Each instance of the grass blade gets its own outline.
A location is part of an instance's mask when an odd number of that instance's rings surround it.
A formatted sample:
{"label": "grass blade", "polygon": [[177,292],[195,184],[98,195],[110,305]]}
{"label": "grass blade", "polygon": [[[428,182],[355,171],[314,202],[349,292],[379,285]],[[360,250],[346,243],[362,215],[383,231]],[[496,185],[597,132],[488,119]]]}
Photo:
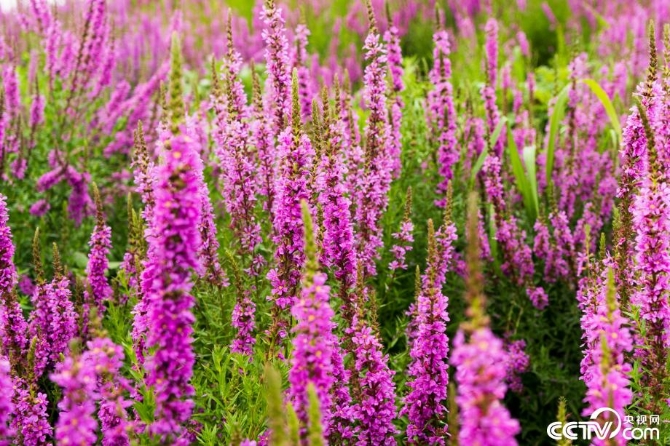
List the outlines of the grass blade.
{"label": "grass blade", "polygon": [[553,170],[557,138],[560,124],[564,117],[570,86],[566,85],[561,91],[556,98],[553,109],[553,112],[550,118],[550,129],[548,145],[546,155],[546,180],[547,184],[550,184]]}
{"label": "grass blade", "polygon": [[[532,192],[520,154],[512,133],[511,125],[508,125],[507,140],[508,138],[508,149],[513,175],[514,175],[516,184],[523,198],[525,208],[531,221],[534,222],[537,216],[537,205],[534,201]],[[534,168],[534,161],[533,163],[533,170]]]}
{"label": "grass blade", "polygon": [[539,214],[539,204],[537,180],[536,153],[536,146],[526,146],[523,150],[523,157],[527,175],[527,181],[534,206],[536,215]]}
{"label": "grass blade", "polygon": [[608,95],[600,85],[594,79],[584,79],[580,81],[587,85],[602,104],[620,141],[621,139],[622,130],[618,115],[611,100]]}

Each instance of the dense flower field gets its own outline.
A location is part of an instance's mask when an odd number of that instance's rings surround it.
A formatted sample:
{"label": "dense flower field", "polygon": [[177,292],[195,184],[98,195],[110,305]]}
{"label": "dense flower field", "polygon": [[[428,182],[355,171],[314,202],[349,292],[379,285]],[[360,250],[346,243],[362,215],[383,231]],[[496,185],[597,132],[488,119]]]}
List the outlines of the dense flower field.
{"label": "dense flower field", "polygon": [[24,0],[0,18],[0,445],[395,445],[412,445],[669,444],[670,434],[670,40],[670,3],[666,0],[388,0],[230,1],[230,10],[218,0]]}

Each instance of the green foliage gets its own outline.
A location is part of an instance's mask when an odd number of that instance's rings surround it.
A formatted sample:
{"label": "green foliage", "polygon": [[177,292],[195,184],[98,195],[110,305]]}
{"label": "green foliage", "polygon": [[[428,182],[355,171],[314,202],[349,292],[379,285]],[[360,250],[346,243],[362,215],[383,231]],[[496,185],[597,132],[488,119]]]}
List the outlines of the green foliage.
{"label": "green foliage", "polygon": [[[287,432],[287,421],[283,402],[282,391],[281,378],[278,372],[270,366],[266,366],[265,377],[267,384],[267,392],[270,438],[270,444],[282,446],[291,444],[289,435]],[[292,426],[297,418],[292,417]],[[290,429],[292,432],[294,429]]]}
{"label": "green foliage", "polygon": [[308,393],[309,403],[308,414],[309,418],[308,439],[310,446],[322,446],[326,444],[323,432],[323,428],[321,422],[321,413],[319,400],[314,386],[311,382],[308,386]]}
{"label": "green foliage", "polygon": [[525,209],[528,215],[528,221],[533,224],[539,212],[539,203],[537,193],[537,181],[535,171],[535,149],[530,147],[524,148],[523,152],[525,164],[523,163],[516,144],[513,137],[511,125],[508,123],[507,131],[508,149],[511,166],[515,179],[515,183],[523,198]]}
{"label": "green foliage", "polygon": [[571,87],[567,84],[561,91],[554,102],[553,109],[550,119],[550,125],[549,138],[546,156],[546,178],[547,184],[552,184],[552,176],[554,165],[556,146],[560,124],[565,115],[565,109],[568,99],[568,95]]}

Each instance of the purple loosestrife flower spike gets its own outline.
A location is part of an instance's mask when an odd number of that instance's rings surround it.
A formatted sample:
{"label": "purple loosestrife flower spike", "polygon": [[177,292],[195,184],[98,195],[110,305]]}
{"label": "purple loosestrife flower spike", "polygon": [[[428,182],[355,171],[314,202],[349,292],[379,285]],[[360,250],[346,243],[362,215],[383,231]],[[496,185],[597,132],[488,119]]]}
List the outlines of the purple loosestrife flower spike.
{"label": "purple loosestrife flower spike", "polygon": [[32,294],[31,299],[33,306],[33,310],[30,314],[29,319],[29,334],[31,342],[29,353],[35,355],[31,359],[34,367],[30,367],[32,374],[33,383],[40,378],[51,356],[51,343],[47,341],[47,335],[52,329],[51,325],[53,316],[51,303],[47,298],[46,288],[47,284],[44,277],[44,271],[42,267],[40,244],[40,231],[37,227],[33,240],[33,261],[37,283]]}
{"label": "purple loosestrife flower spike", "polygon": [[327,100],[324,100],[322,106],[323,110],[324,136],[325,149],[320,161],[320,173],[317,179],[318,201],[323,211],[322,255],[324,266],[333,268],[335,277],[339,283],[339,296],[343,304],[343,316],[349,325],[353,316],[353,297],[351,292],[356,283],[356,264],[357,260],[354,233],[350,209],[351,201],[347,195],[343,168],[340,159],[344,135],[344,131],[341,121],[333,116]]}
{"label": "purple loosestrife flower spike", "polygon": [[388,366],[388,356],[383,354],[382,345],[377,335],[366,322],[363,311],[360,307],[354,317],[353,326],[348,332],[353,346],[352,355],[353,360],[352,381],[352,418],[355,422],[355,435],[358,440],[358,444],[375,444],[396,445],[394,435],[398,432],[392,423],[396,417],[394,373]]}
{"label": "purple loosestrife flower spike", "polygon": [[[625,360],[625,355],[633,349],[633,340],[628,328],[629,322],[620,312],[611,266],[611,258],[603,259],[603,266],[607,265],[601,273],[595,272],[593,278],[585,277],[580,280],[580,306],[583,312],[581,320],[584,344],[584,358],[581,365],[582,379],[588,387],[585,400],[587,406],[584,410],[584,415],[588,416],[601,407],[608,407],[619,413],[621,417],[625,417],[625,408],[633,401],[633,394],[630,388],[629,372],[633,369]],[[622,445],[626,443],[624,438],[615,439],[616,444]]]}
{"label": "purple loosestrife flower spike", "polygon": [[128,436],[129,425],[127,421],[126,409],[130,406],[130,402],[124,399],[123,393],[129,386],[127,380],[119,374],[124,358],[123,349],[104,336],[104,332],[98,332],[96,338],[87,343],[87,350],[82,353],[78,345],[74,344],[69,354],[64,361],[58,364],[56,372],[51,375],[52,381],[62,387],[64,396],[59,405],[61,412],[56,431],[56,438],[59,444],[92,444],[96,442],[98,423],[95,418],[96,403],[99,403],[98,417],[101,425],[103,446],[126,446],[130,444]]}
{"label": "purple loosestrife flower spike", "polygon": [[380,219],[388,204],[388,192],[391,180],[388,149],[389,124],[386,103],[386,86],[385,67],[387,63],[387,56],[376,27],[372,9],[368,2],[368,12],[370,20],[370,30],[365,41],[365,58],[369,63],[365,70],[363,98],[367,107],[370,111],[366,127],[366,138],[363,175],[357,191],[356,212],[356,220],[358,224],[358,247],[359,259],[364,265],[363,273],[367,276],[374,275],[376,270],[375,262],[378,256],[378,250],[382,245]]}
{"label": "purple loosestrife flower spike", "polygon": [[401,165],[402,136],[401,131],[402,111],[405,106],[400,93],[404,90],[403,78],[402,56],[399,31],[392,19],[388,3],[386,3],[386,7],[388,27],[384,35],[384,40],[386,44],[387,58],[391,87],[390,92],[390,122],[388,140],[390,145],[389,149],[390,167],[395,179],[400,173]]}
{"label": "purple loosestrife flower spike", "polygon": [[[141,195],[144,206],[142,213],[145,222],[144,235],[146,240],[153,239],[152,226],[155,204],[155,196],[154,191],[157,180],[155,166],[150,159],[141,122],[138,122],[138,127],[134,134],[135,143],[134,152],[135,181],[138,193]],[[140,364],[144,363],[144,358],[147,323],[146,315],[148,307],[148,292],[151,286],[151,279],[145,280],[141,274],[138,289],[137,303],[133,309],[133,325],[131,333],[135,354]],[[152,250],[157,248],[148,243],[145,263],[154,257]],[[159,132],[159,136],[163,138],[168,136],[166,132]]]}
{"label": "purple loosestrife flower spike", "polygon": [[[485,27],[486,35],[485,51],[486,57],[485,66],[486,82],[482,88],[481,93],[485,106],[489,137],[493,133],[500,119],[500,113],[496,101],[497,72],[498,66],[498,23],[494,18],[490,18],[487,22]],[[501,158],[504,150],[505,131],[504,128],[501,134],[493,148],[495,155]]]}
{"label": "purple loosestrife flower spike", "polygon": [[183,425],[190,417],[193,405],[191,398],[194,390],[189,383],[195,358],[191,347],[194,317],[191,310],[195,302],[191,293],[191,273],[201,269],[197,254],[201,241],[197,223],[201,220],[202,205],[198,174],[202,167],[194,142],[188,135],[176,135],[166,141],[162,164],[156,167],[155,206],[150,232],[153,236],[149,241],[149,254],[142,276],[143,288],[147,302],[146,324],[147,348],[154,351],[153,356],[146,358],[147,384],[154,387],[156,395],[156,421],[150,428],[154,434],[178,443],[186,441],[183,437]]}
{"label": "purple loosestrife flower spike", "polygon": [[258,174],[256,175],[257,189],[261,196],[266,197],[263,206],[264,210],[270,214],[271,221],[275,221],[273,212],[275,197],[275,160],[274,145],[270,121],[266,115],[263,105],[260,81],[254,68],[252,71],[253,91],[253,118],[251,124],[251,141],[256,149],[257,163],[257,170]]}
{"label": "purple loosestrife flower spike", "polygon": [[255,327],[255,315],[256,307],[251,297],[251,289],[244,286],[240,269],[231,253],[227,252],[228,260],[232,267],[233,271],[233,282],[237,295],[237,301],[232,313],[232,320],[231,324],[237,331],[230,348],[233,353],[238,353],[247,355],[251,361],[253,353],[253,347],[256,341],[253,335]]}
{"label": "purple loosestrife flower spike", "polygon": [[[451,83],[451,63],[449,59],[451,50],[448,33],[444,30],[440,30],[433,35],[434,46],[433,55],[434,62],[429,76],[435,87],[428,93],[427,102],[427,113],[428,123],[433,133],[433,137],[438,144],[438,169],[442,180],[438,185],[437,192],[439,196],[444,196],[448,184],[453,176],[452,166],[457,162],[459,157],[456,134],[456,116],[453,98],[453,87]],[[437,204],[444,207],[444,199],[439,199]]]}
{"label": "purple loosestrife flower spike", "polygon": [[484,446],[517,445],[515,435],[521,431],[518,421],[512,418],[502,402],[507,389],[505,383],[507,357],[502,341],[495,336],[489,327],[489,320],[485,312],[486,299],[483,293],[483,277],[480,264],[479,240],[477,236],[478,214],[476,194],[471,193],[468,203],[468,233],[466,292],[466,299],[469,305],[466,313],[467,321],[462,324],[454,340],[454,348],[450,362],[455,367],[458,392],[456,399],[459,408],[460,426],[458,437],[459,444],[476,444]]}
{"label": "purple loosestrife flower spike", "polygon": [[10,64],[6,64],[3,73],[5,107],[4,112],[8,114],[10,117],[14,117],[18,115],[20,111],[21,103],[17,73],[16,68]]}
{"label": "purple loosestrife flower spike", "polygon": [[50,209],[50,203],[45,199],[40,199],[31,206],[29,211],[31,215],[38,217],[44,216]]}
{"label": "purple loosestrife flower spike", "polygon": [[[253,152],[251,148],[251,125],[246,104],[246,95],[239,75],[241,64],[241,56],[231,47],[225,62],[225,69],[223,79],[224,89],[214,92],[213,100],[216,117],[214,124],[214,139],[216,143],[215,152],[222,165],[222,182],[224,203],[231,219],[230,225],[239,243],[240,254],[248,255],[253,253],[256,246],[261,243],[260,225],[256,220],[254,209],[256,204],[257,180],[254,178],[257,174]],[[218,75],[215,71],[213,74],[218,83]],[[261,144],[267,141],[256,141]]]}
{"label": "purple loosestrife flower spike", "polygon": [[[322,98],[324,142],[325,148],[322,150],[319,173],[316,183],[318,202],[323,212],[323,226],[321,254],[324,266],[333,268],[335,277],[339,284],[339,298],[343,305],[341,311],[347,327],[351,326],[355,312],[354,289],[357,280],[356,261],[356,251],[353,227],[350,210],[351,202],[348,198],[344,184],[344,174],[340,156],[344,139],[343,123],[339,118],[338,105],[333,111],[326,96]],[[342,349],[336,343],[333,347],[331,359],[333,371],[332,404],[328,439],[331,444],[337,444],[353,437],[351,399],[349,388],[350,371],[345,369]],[[316,114],[313,113],[313,119],[318,118],[319,109],[315,106]]]}
{"label": "purple loosestrife flower spike", "polygon": [[149,155],[142,124],[140,120],[137,125],[137,129],[133,132],[134,140],[133,167],[136,190],[141,196],[144,207],[142,215],[147,223],[151,222],[153,209],[155,202],[153,188],[154,190],[155,177],[153,174],[154,164]]}
{"label": "purple loosestrife flower spike", "polygon": [[[621,167],[619,186],[617,191],[619,215],[614,234],[614,259],[616,263],[616,270],[617,288],[620,292],[622,309],[626,310],[634,292],[632,285],[634,281],[634,269],[629,267],[629,259],[635,255],[634,233],[632,208],[636,192],[641,185],[647,166],[647,138],[642,120],[640,109],[636,106],[630,110],[625,126],[622,131],[622,147],[620,151]],[[656,81],[655,50],[655,39],[650,39],[652,53],[646,82],[638,84],[637,93],[640,97],[643,105],[650,106]]]}
{"label": "purple loosestrife flower spike", "polygon": [[33,15],[38,27],[39,31],[43,33],[50,27],[53,18],[50,11],[48,3],[44,0],[30,0],[29,4]]}
{"label": "purple loosestrife flower spike", "polygon": [[171,39],[171,44],[170,77],[169,102],[170,129],[173,135],[181,133],[181,126],[183,125],[186,111],[184,103],[182,79],[183,73],[183,57],[181,51],[181,42],[177,32],[173,32]]}
{"label": "purple loosestrife flower spike", "polygon": [[61,354],[66,354],[71,340],[78,335],[77,316],[74,305],[71,299],[70,282],[69,278],[63,274],[59,253],[56,245],[54,244],[53,254],[54,262],[54,277],[52,281],[44,286],[44,296],[46,303],[46,307],[48,324],[42,334],[49,346],[50,354],[49,361],[52,365],[60,362]]}
{"label": "purple loosestrife flower spike", "polygon": [[412,193],[411,188],[408,188],[406,196],[405,207],[405,211],[399,232],[391,234],[395,241],[390,250],[394,256],[394,260],[389,265],[389,269],[393,271],[400,269],[405,271],[408,267],[406,263],[406,253],[412,250],[412,244],[414,241],[413,230],[414,232],[414,225],[411,219],[412,199]]}
{"label": "purple loosestrife flower spike", "polygon": [[263,8],[263,20],[265,27],[262,32],[262,36],[265,43],[265,57],[268,76],[267,81],[267,104],[268,110],[273,116],[273,129],[275,135],[279,135],[289,123],[291,112],[291,101],[290,97],[291,81],[290,64],[286,31],[281,11],[277,6],[274,0],[265,0]]}
{"label": "purple loosestrife flower spike", "polygon": [[44,114],[45,100],[43,95],[36,93],[33,97],[31,104],[29,125],[32,131],[44,122]]}
{"label": "purple loosestrife flower spike", "polygon": [[[195,358],[191,344],[192,340],[194,317],[191,311],[193,304],[191,274],[202,270],[197,254],[201,244],[199,227],[202,217],[202,196],[200,186],[201,159],[197,151],[197,144],[190,135],[179,132],[170,136],[163,134],[159,143],[163,162],[154,169],[155,180],[154,191],[155,206],[148,234],[152,236],[148,241],[148,256],[142,276],[142,288],[147,300],[146,327],[146,348],[154,353],[144,361],[147,372],[146,384],[154,388],[156,401],[155,420],[149,428],[151,433],[163,441],[175,444],[189,444],[190,438],[183,426],[190,418],[193,407],[193,388],[190,384]],[[173,77],[172,87],[179,90],[181,81],[178,74]],[[181,56],[174,56],[172,61],[179,60]],[[179,111],[173,108],[173,117]]]}
{"label": "purple loosestrife flower spike", "polygon": [[88,350],[86,354],[95,365],[98,385],[98,395],[100,399],[98,414],[100,420],[103,446],[126,446],[130,445],[128,433],[132,427],[127,418],[127,409],[132,403],[124,397],[124,390],[131,388],[128,382],[120,373],[124,358],[123,348],[115,344],[108,337],[98,337],[88,343]]}
{"label": "purple loosestrife flower spike", "polygon": [[332,404],[331,390],[334,384],[333,367],[333,352],[339,342],[333,332],[335,325],[333,321],[334,313],[329,304],[329,287],[325,285],[326,275],[320,272],[311,218],[307,204],[302,201],[302,212],[305,230],[305,239],[306,263],[301,294],[291,309],[296,322],[292,330],[295,333],[289,378],[289,395],[303,428],[308,426],[308,408],[309,404],[308,387],[313,384],[318,399],[321,413],[321,424],[327,437],[329,432]]}
{"label": "purple loosestrife flower spike", "polygon": [[640,348],[638,353],[643,359],[647,384],[654,390],[655,399],[658,403],[663,395],[668,396],[662,383],[668,378],[665,368],[670,342],[670,307],[668,303],[668,290],[670,284],[670,185],[659,156],[654,135],[644,105],[640,103],[638,107],[647,139],[647,169],[632,205],[633,230],[636,235],[635,242],[635,256],[639,277],[639,289],[633,297],[633,303],[640,307],[640,317],[647,322],[644,348]]}
{"label": "purple loosestrife flower spike", "polygon": [[[208,187],[204,177],[204,167],[202,161],[200,160],[194,165],[198,167],[194,172],[197,179],[197,184],[202,205],[201,216],[198,227],[201,238],[201,244],[198,250],[198,255],[201,265],[201,270],[198,271],[200,276],[212,284],[220,287],[230,285],[224,270],[222,269],[219,258],[219,242],[217,236],[217,228],[215,222],[214,209],[211,201]],[[196,122],[189,117],[185,126],[186,137],[195,145],[197,140],[196,131]],[[196,156],[201,157],[196,152]]]}
{"label": "purple loosestrife flower spike", "polygon": [[59,404],[60,414],[56,430],[56,439],[58,443],[87,444],[94,444],[97,440],[97,433],[98,424],[95,418],[96,402],[98,398],[97,389],[97,377],[94,363],[88,359],[88,355],[73,351],[63,362],[58,365],[55,373],[51,375],[51,380],[63,389],[63,398]]}
{"label": "purple loosestrife flower spike", "polygon": [[293,100],[292,123],[279,136],[279,146],[280,174],[276,184],[277,201],[275,208],[274,226],[275,232],[273,239],[276,245],[275,256],[278,265],[267,274],[272,286],[272,298],[274,302],[272,315],[273,319],[269,332],[270,343],[279,344],[287,334],[287,322],[283,313],[294,303],[304,262],[304,230],[300,206],[301,201],[309,199],[308,180],[313,155],[313,151],[309,138],[303,133],[300,114],[297,76],[294,71],[293,80]]}
{"label": "purple loosestrife flower spike", "polygon": [[486,37],[485,50],[486,58],[485,69],[487,82],[495,89],[497,81],[498,59],[498,29],[499,27],[497,22],[494,18],[490,18],[487,22],[485,27]]}
{"label": "purple loosestrife flower spike", "polygon": [[74,221],[76,226],[80,225],[85,215],[87,215],[91,204],[91,200],[88,191],[88,185],[90,181],[90,174],[86,172],[82,173],[78,171],[72,166],[68,166],[65,173],[65,177],[72,189],[71,192],[68,205],[68,213]]}
{"label": "purple loosestrife flower spike", "polygon": [[112,289],[105,274],[108,268],[108,258],[111,248],[111,228],[105,223],[100,196],[97,186],[94,184],[93,188],[96,207],[96,225],[90,239],[89,245],[91,248],[86,269],[90,291],[86,291],[90,294],[88,301],[95,304],[99,315],[102,316],[105,309],[104,302],[112,296]]}
{"label": "purple loosestrife flower spike", "polygon": [[311,118],[311,107],[314,94],[311,81],[309,68],[307,65],[309,55],[307,51],[308,39],[310,32],[307,26],[304,22],[304,17],[301,17],[301,21],[297,26],[295,30],[295,35],[294,39],[296,48],[293,66],[297,71],[299,83],[299,90],[302,117],[305,121]]}
{"label": "purple loosestrife flower spike", "polygon": [[9,215],[7,210],[6,197],[0,194],[0,338],[2,342],[2,351],[10,360],[12,364],[22,360],[28,347],[28,340],[27,336],[28,328],[14,290],[18,278],[13,259],[15,249],[13,244],[11,230],[8,224]]}
{"label": "purple loosestrife flower spike", "polygon": [[526,343],[524,340],[515,340],[517,341],[505,342],[505,349],[508,354],[507,371],[506,382],[511,390],[519,394],[523,390],[523,386],[520,375],[527,371],[530,365],[530,357],[525,353]]}
{"label": "purple loosestrife flower spike", "polygon": [[9,424],[11,416],[14,412],[14,404],[12,400],[12,396],[14,391],[14,384],[10,372],[11,367],[9,362],[7,359],[0,357],[0,446],[10,446],[10,441],[14,435],[14,431],[10,428]]}
{"label": "purple loosestrife flower spike", "polygon": [[446,334],[446,325],[449,320],[447,311],[448,299],[442,293],[438,277],[440,265],[446,259],[441,259],[433,223],[429,219],[428,226],[428,264],[426,272],[422,278],[422,287],[417,300],[416,320],[414,324],[419,331],[413,341],[410,353],[412,359],[408,373],[411,378],[407,384],[411,390],[404,400],[404,407],[401,413],[408,416],[407,438],[410,444],[444,445],[446,428],[445,418],[447,410],[445,406],[449,381],[447,360],[449,340]]}
{"label": "purple loosestrife flower spike", "polygon": [[13,262],[13,258],[15,249],[12,240],[12,235],[11,230],[8,224],[9,218],[7,207],[7,198],[0,194],[0,292],[3,296],[12,292],[17,283],[18,279],[16,269]]}
{"label": "purple loosestrife flower spike", "polygon": [[[18,444],[29,446],[46,446],[53,443],[49,440],[53,432],[53,428],[49,425],[47,410],[48,402],[47,397],[44,393],[38,392],[35,386],[22,379],[16,379],[15,383],[13,400],[14,404],[14,415],[11,426],[15,433],[15,439],[19,440]],[[61,418],[65,415],[61,413]]]}

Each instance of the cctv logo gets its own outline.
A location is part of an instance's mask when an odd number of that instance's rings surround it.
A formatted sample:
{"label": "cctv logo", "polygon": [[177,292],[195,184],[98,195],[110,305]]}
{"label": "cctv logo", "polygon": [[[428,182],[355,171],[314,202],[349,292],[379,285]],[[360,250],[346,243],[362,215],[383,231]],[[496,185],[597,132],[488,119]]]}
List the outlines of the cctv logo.
{"label": "cctv logo", "polygon": [[[652,440],[660,438],[660,433],[658,428],[643,427],[625,427],[622,422],[620,415],[614,410],[608,407],[600,408],[593,412],[589,421],[563,423],[559,422],[551,423],[547,428],[547,433],[550,438],[554,440],[568,439],[573,440],[583,439],[588,440],[595,438],[602,440],[612,439],[621,433],[624,439],[631,440],[649,439]],[[606,421],[602,422],[596,421],[604,413],[607,417]]]}

